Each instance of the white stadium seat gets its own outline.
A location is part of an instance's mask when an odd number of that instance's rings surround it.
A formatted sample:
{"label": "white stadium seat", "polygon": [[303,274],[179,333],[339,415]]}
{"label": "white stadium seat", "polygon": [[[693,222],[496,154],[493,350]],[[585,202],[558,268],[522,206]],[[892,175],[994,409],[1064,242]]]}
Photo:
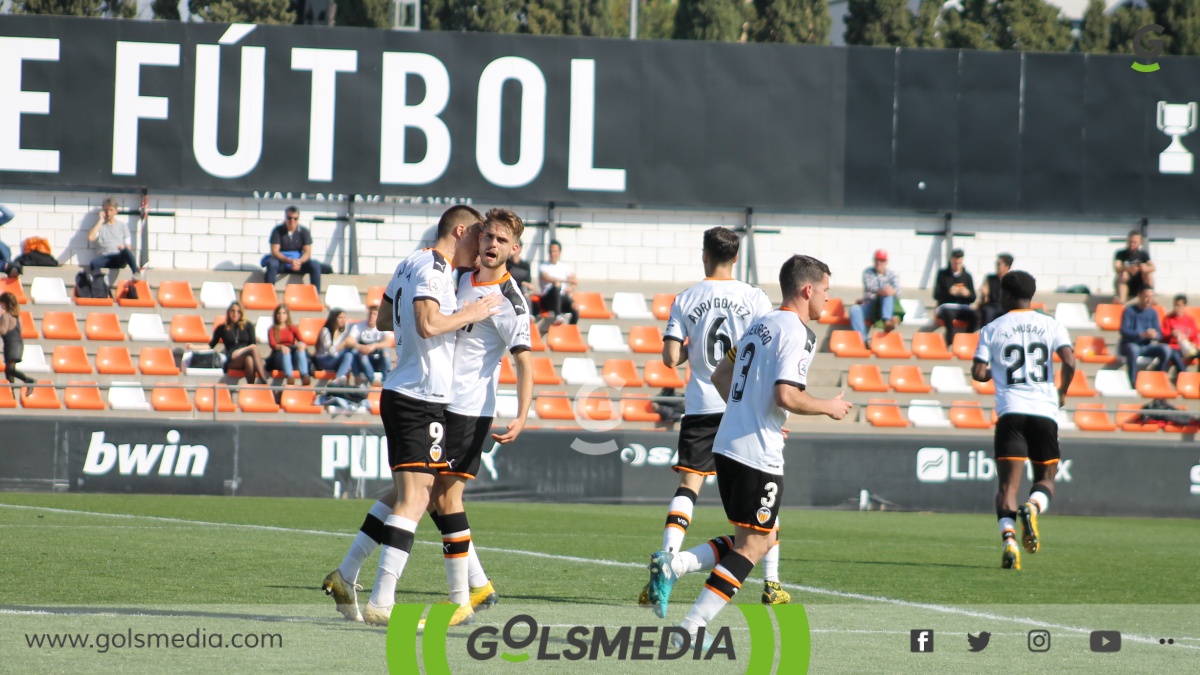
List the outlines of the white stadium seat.
{"label": "white stadium seat", "polygon": [[914,399],[909,402],[908,413],[908,419],[915,427],[932,428],[949,428],[951,424],[939,402],[935,400]]}
{"label": "white stadium seat", "polygon": [[653,319],[653,315],[648,309],[647,300],[641,292],[618,292],[613,295],[612,312],[620,319]]}
{"label": "white stadium seat", "polygon": [[1138,398],[1139,394],[1130,384],[1127,370],[1101,370],[1096,373],[1093,386],[1102,396],[1113,398]]}
{"label": "white stadium seat", "polygon": [[41,305],[68,305],[72,303],[63,280],[57,277],[35,277],[32,282],[30,293],[33,303]]}
{"label": "white stadium seat", "polygon": [[205,281],[201,288],[201,294],[200,301],[203,307],[207,309],[227,309],[231,304],[237,300],[237,295],[231,282],[227,282]]}
{"label": "white stadium seat", "polygon": [[599,324],[590,326],[587,336],[587,342],[590,349],[597,352],[620,352],[625,353],[630,352],[630,348],[623,337],[619,326],[607,324]]}
{"label": "white stadium seat", "polygon": [[591,358],[583,357],[569,357],[564,359],[561,368],[561,377],[568,385],[593,385],[600,386],[604,383],[598,372],[595,362]]}
{"label": "white stadium seat", "polygon": [[1066,410],[1060,409],[1058,412],[1058,427],[1060,431],[1064,430],[1069,431],[1077,431],[1078,429],[1073,420],[1073,415],[1069,414]]}
{"label": "white stadium seat", "polygon": [[366,310],[366,306],[362,302],[358,289],[354,286],[348,285],[332,285],[327,288],[324,302],[327,307],[332,308],[340,308],[348,312],[362,312]]}
{"label": "white stadium seat", "polygon": [[963,368],[956,366],[934,366],[931,373],[930,384],[940,394],[969,394],[973,392],[972,388],[967,382]]}
{"label": "white stadium seat", "polygon": [[274,323],[273,315],[265,315],[260,317],[256,320],[255,327],[256,338],[261,345],[269,345],[269,332]]}
{"label": "white stadium seat", "polygon": [[[495,417],[512,419],[516,417],[519,412],[519,402],[517,392],[512,390],[498,390],[497,394],[495,412]],[[533,410],[531,405],[530,413],[532,416]]]}
{"label": "white stadium seat", "polygon": [[901,299],[900,302],[904,310],[905,314],[903,325],[916,326],[923,326],[929,323],[931,319],[922,301],[914,299]]}
{"label": "white stadium seat", "polygon": [[134,341],[145,341],[166,342],[169,338],[164,326],[161,315],[145,313],[132,313],[129,318],[128,329],[129,338]]}
{"label": "white stadium seat", "polygon": [[108,391],[108,401],[111,408],[115,410],[149,410],[151,406],[146,399],[145,392],[140,382],[112,382]]}
{"label": "white stadium seat", "polygon": [[18,369],[28,373],[45,373],[50,372],[51,368],[46,359],[42,346],[25,344],[22,360],[19,362]]}
{"label": "white stadium seat", "polygon": [[1095,325],[1088,311],[1086,305],[1079,303],[1069,303],[1061,302],[1056,305],[1055,312],[1055,318],[1065,327],[1069,329],[1095,329]]}

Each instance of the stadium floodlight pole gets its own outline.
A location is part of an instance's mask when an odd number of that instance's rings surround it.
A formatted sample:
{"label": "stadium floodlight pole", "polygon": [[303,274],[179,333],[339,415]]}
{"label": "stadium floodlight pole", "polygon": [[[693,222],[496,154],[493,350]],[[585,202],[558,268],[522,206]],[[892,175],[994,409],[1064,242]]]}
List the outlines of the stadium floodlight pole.
{"label": "stadium floodlight pole", "polygon": [[636,40],[637,36],[638,4],[638,0],[630,0],[630,40]]}

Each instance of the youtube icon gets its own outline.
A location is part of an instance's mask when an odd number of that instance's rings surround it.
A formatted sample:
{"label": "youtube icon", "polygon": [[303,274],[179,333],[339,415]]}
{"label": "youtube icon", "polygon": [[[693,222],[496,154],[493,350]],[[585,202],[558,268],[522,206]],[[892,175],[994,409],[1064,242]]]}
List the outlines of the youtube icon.
{"label": "youtube icon", "polygon": [[1118,631],[1093,631],[1090,635],[1090,646],[1092,652],[1110,653],[1119,652],[1121,648],[1121,633]]}

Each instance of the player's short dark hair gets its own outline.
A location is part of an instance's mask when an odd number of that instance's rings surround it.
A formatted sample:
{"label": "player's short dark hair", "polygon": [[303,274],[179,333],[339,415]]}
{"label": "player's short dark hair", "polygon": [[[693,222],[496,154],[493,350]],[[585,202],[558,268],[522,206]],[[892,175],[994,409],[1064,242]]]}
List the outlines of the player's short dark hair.
{"label": "player's short dark hair", "polygon": [[547,251],[550,247],[557,246],[559,247],[561,252],[563,248],[561,243],[557,240],[551,240],[547,245]]}
{"label": "player's short dark hair", "polygon": [[468,205],[455,205],[443,213],[438,223],[437,238],[440,239],[452,235],[455,229],[460,225],[470,226],[483,221],[484,217],[479,211]]}
{"label": "player's short dark hair", "polygon": [[1187,296],[1184,294],[1176,294],[1173,299],[1173,304],[1182,301],[1186,306],[1187,302]]}
{"label": "player's short dark hair", "polygon": [[493,208],[486,213],[485,224],[494,223],[508,230],[513,237],[518,243],[524,231],[524,224],[521,218],[512,211],[507,209],[497,208]]}
{"label": "player's short dark hair", "polygon": [[823,280],[825,275],[831,275],[830,268],[823,262],[810,256],[796,254],[787,260],[781,268],[779,277],[783,298],[785,302],[795,296],[800,288],[807,284],[816,284]]}
{"label": "player's short dark hair", "polygon": [[1133,236],[1135,235],[1141,237],[1142,233],[1140,229],[1133,229],[1128,232],[1127,237],[1129,236]]}
{"label": "player's short dark hair", "polygon": [[732,230],[718,226],[705,231],[703,241],[703,250],[711,264],[723,264],[735,258],[739,252],[740,244],[739,238]]}
{"label": "player's short dark hair", "polygon": [[1012,255],[1007,253],[1002,253],[997,256],[997,260],[1003,261],[1008,268],[1011,269],[1014,259]]}
{"label": "player's short dark hair", "polygon": [[285,214],[294,214],[299,215],[300,209],[294,205],[288,206],[285,210]]}
{"label": "player's short dark hair", "polygon": [[1036,282],[1033,276],[1026,272],[1022,271],[1010,271],[1001,280],[1001,290],[1007,296],[1019,300],[1031,300],[1035,294],[1036,290]]}

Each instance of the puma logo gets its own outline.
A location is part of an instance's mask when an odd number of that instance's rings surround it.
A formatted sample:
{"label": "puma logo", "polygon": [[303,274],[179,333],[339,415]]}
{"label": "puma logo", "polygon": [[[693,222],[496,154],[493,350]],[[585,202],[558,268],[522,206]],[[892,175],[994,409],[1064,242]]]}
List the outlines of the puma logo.
{"label": "puma logo", "polygon": [[488,452],[481,454],[481,463],[483,467],[489,474],[493,480],[498,480],[498,473],[494,464],[495,455],[501,447],[500,442],[495,442],[492,449]]}

